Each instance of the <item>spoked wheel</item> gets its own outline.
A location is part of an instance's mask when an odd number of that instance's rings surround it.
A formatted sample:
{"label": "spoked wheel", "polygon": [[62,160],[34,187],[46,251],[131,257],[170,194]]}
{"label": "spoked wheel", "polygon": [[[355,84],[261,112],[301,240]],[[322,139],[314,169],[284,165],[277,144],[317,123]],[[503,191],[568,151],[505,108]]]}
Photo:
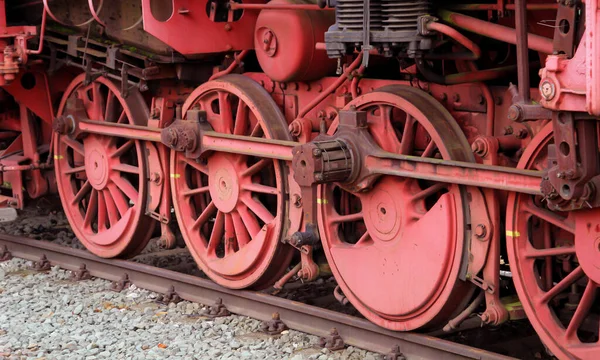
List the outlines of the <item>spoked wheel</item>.
{"label": "spoked wheel", "polygon": [[[600,209],[596,208],[565,213],[550,211],[540,197],[514,193],[509,196],[507,207],[507,244],[509,260],[515,286],[528,318],[542,340],[555,356],[561,359],[600,359],[600,344],[598,340],[600,305],[597,300],[598,287],[600,286]],[[528,147],[522,157],[518,167],[522,169],[544,170],[547,166],[548,154],[548,146],[553,143],[552,126],[548,125],[536,137]]]}
{"label": "spoked wheel", "polygon": [[[472,293],[472,286],[458,279],[467,237],[466,227],[469,216],[464,189],[456,185],[430,182],[390,176],[383,176],[368,191],[359,193],[350,192],[337,185],[328,185],[320,187],[320,198],[325,199],[318,207],[319,227],[324,249],[330,266],[343,292],[363,315],[376,324],[394,330],[410,330],[441,325],[455,311],[462,308]],[[379,146],[388,152],[425,157],[466,161],[474,161],[465,137],[451,115],[435,100],[422,91],[403,86],[389,86],[359,97],[347,105],[367,112],[369,131]]]}
{"label": "spoked wheel", "polygon": [[[145,215],[147,193],[146,172],[147,166],[143,144],[139,141],[129,140],[113,136],[105,136],[88,134],[81,139],[75,139],[69,136],[57,134],[55,138],[55,169],[58,188],[65,213],[74,232],[78,238],[89,251],[101,257],[128,257],[136,255],[144,248],[152,234],[155,222]],[[76,102],[83,105],[85,115],[91,120],[140,125],[148,119],[148,109],[140,93],[134,91],[126,98],[121,97],[119,86],[102,76],[88,85],[84,85],[84,74],[74,79],[66,91],[59,108],[58,115],[67,115],[67,101]]]}
{"label": "spoked wheel", "polygon": [[[292,248],[280,242],[286,219],[286,174],[280,161],[241,155],[215,152],[201,162],[186,158],[183,153],[172,152],[172,185],[174,206],[184,240],[200,268],[213,280],[223,286],[231,288],[263,287],[271,285],[286,269],[291,259]],[[229,75],[202,85],[191,94],[183,107],[183,111],[194,108],[206,111],[207,120],[215,131],[222,133],[287,140],[291,140],[285,119],[273,100],[261,86],[249,78],[239,75]]]}

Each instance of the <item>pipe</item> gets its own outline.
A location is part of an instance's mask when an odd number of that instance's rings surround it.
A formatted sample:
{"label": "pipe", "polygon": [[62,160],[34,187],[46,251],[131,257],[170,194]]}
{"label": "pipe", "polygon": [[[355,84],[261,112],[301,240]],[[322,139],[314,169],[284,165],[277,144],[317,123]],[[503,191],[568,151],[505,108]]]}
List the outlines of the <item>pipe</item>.
{"label": "pipe", "polygon": [[47,17],[47,12],[45,8],[44,8],[43,12],[41,25],[39,42],[38,49],[36,50],[31,50],[27,49],[26,52],[28,54],[37,55],[41,54],[42,50],[43,50],[43,46],[45,34]]}
{"label": "pipe", "polygon": [[214,80],[225,75],[227,75],[231,73],[241,62],[249,52],[249,50],[242,50],[238,55],[234,55],[234,61],[224,70],[216,73],[212,75],[209,79],[209,81]]}
{"label": "pipe", "polygon": [[482,82],[497,79],[515,72],[517,69],[516,65],[512,65],[508,66],[490,69],[467,72],[463,72],[444,76],[435,73],[423,59],[416,59],[415,62],[419,71],[428,81],[439,84],[446,85],[452,85],[457,84]]}
{"label": "pipe", "polygon": [[354,72],[353,77],[350,88],[353,100],[354,98],[355,100],[358,96],[358,84],[359,80],[362,76],[363,75],[365,70],[365,66],[361,65],[358,70]]}
{"label": "pipe", "polygon": [[[450,5],[445,7],[450,10],[461,11],[501,11],[502,9],[496,4],[459,4],[455,5]],[[548,3],[546,4],[527,4],[527,10],[532,11],[554,10],[558,9],[558,3]],[[504,4],[504,10],[515,11],[515,4]]]}
{"label": "pipe", "polygon": [[[461,14],[445,10],[439,10],[438,14],[442,20],[450,24],[471,32],[487,37],[512,44],[517,44],[517,33],[515,29],[500,25]],[[553,50],[553,40],[545,37],[529,33],[527,37],[529,49],[548,54],[552,54]]]}
{"label": "pipe", "polygon": [[288,281],[300,271],[302,267],[302,263],[300,262],[291,270],[273,285],[273,288],[277,290],[281,290]]}
{"label": "pipe", "polygon": [[269,3],[263,4],[246,4],[233,2],[229,2],[229,6],[231,10],[282,10],[291,10],[330,11],[334,11],[336,8],[321,8],[317,5],[309,4],[273,4]]}
{"label": "pipe", "polygon": [[428,30],[436,31],[445,35],[451,38],[472,52],[473,56],[469,59],[474,60],[478,59],[481,55],[481,51],[479,47],[472,41],[462,34],[455,29],[447,25],[443,24],[433,21],[428,22],[426,26]]}
{"label": "pipe", "polygon": [[0,165],[0,172],[17,171],[41,170],[51,168],[52,166],[45,163],[36,163],[38,164],[20,165],[8,166]]}
{"label": "pipe", "polygon": [[361,51],[356,58],[346,69],[342,75],[333,83],[326,89],[322,92],[301,110],[296,118],[302,118],[310,111],[320,103],[327,97],[333,93],[345,82],[355,69],[357,69],[359,65],[362,61],[363,54]]}
{"label": "pipe", "polygon": [[341,289],[339,285],[334,289],[333,295],[334,293],[334,296],[339,303],[345,306],[349,304],[349,301],[341,291]]}
{"label": "pipe", "polygon": [[447,325],[444,326],[443,331],[448,332],[458,328],[463,321],[474,312],[477,307],[483,302],[484,297],[484,293],[482,290],[475,300],[457,316],[449,321]]}
{"label": "pipe", "polygon": [[515,19],[517,39],[516,46],[517,50],[516,54],[517,58],[518,74],[518,88],[520,100],[525,103],[528,103],[530,99],[530,87],[529,60],[529,56],[527,25],[527,13],[525,0],[515,0]]}

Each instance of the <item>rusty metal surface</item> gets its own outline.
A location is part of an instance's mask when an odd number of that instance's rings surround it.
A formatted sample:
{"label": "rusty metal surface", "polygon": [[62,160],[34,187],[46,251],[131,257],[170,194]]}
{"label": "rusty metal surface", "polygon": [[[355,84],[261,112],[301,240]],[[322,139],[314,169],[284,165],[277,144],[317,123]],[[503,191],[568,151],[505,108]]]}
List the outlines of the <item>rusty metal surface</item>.
{"label": "rusty metal surface", "polygon": [[5,245],[13,256],[36,261],[45,256],[52,265],[76,271],[83,263],[92,276],[114,281],[119,281],[126,273],[130,282],[138,286],[155,292],[166,293],[173,289],[181,298],[205,304],[213,304],[219,297],[230,312],[263,320],[270,320],[274,311],[278,312],[281,318],[289,328],[321,336],[327,336],[332,327],[336,328],[346,344],[382,353],[388,352],[393,346],[398,345],[407,359],[475,359],[506,360],[512,358],[458,344],[421,334],[394,332],[376,326],[365,320],[343,314],[264,294],[247,291],[236,291],[223,288],[210,281],[196,277],[129,261],[99,258],[85,251],[65,247],[47,242],[0,234],[0,245]]}

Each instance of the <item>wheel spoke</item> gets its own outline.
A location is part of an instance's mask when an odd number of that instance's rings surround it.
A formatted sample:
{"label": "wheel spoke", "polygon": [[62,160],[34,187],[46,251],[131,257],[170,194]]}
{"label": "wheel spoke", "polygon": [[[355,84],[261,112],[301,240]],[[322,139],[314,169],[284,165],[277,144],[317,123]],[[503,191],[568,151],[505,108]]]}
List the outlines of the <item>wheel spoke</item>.
{"label": "wheel spoke", "polygon": [[118,164],[114,164],[112,167],[113,170],[121,172],[134,174],[139,175],[140,173],[140,168],[136,166],[131,165],[127,164],[119,163]]}
{"label": "wheel spoke", "polygon": [[540,303],[545,304],[567,288],[576,281],[585,275],[583,270],[581,266],[579,266],[565,277],[558,283],[552,288],[543,295],[540,299]]}
{"label": "wheel spoke", "polygon": [[184,162],[198,171],[199,171],[207,175],[209,174],[209,172],[207,166],[199,163],[193,160],[182,156],[181,158],[183,161]]}
{"label": "wheel spoke", "polygon": [[370,242],[368,241],[371,239],[369,234],[368,231],[365,231],[365,232],[356,243],[354,246],[360,246],[365,245]]}
{"label": "wheel spoke", "polygon": [[574,224],[568,218],[564,218],[555,213],[545,209],[543,209],[533,204],[531,200],[524,202],[522,209],[525,211],[566,231],[570,233],[574,233],[575,229]]}
{"label": "wheel spoke", "polygon": [[577,331],[581,325],[586,316],[589,312],[594,300],[597,286],[590,280],[588,280],[586,287],[578,305],[568,326],[566,330],[565,337],[568,338],[572,338],[577,337]]}
{"label": "wheel spoke", "polygon": [[274,217],[269,211],[261,202],[250,196],[242,196],[242,202],[257,216],[266,224],[273,222]]}
{"label": "wheel spoke", "polygon": [[279,194],[279,190],[275,187],[268,186],[256,183],[247,183],[242,185],[242,188],[248,191],[256,193],[260,193],[264,194],[275,195]]}
{"label": "wheel spoke", "polygon": [[77,173],[86,171],[85,170],[85,166],[78,166],[80,167],[71,168],[67,168],[63,173],[66,175],[71,175]]}
{"label": "wheel spoke", "polygon": [[245,227],[247,230],[251,238],[254,238],[259,232],[261,228],[260,227],[257,220],[254,215],[250,212],[246,206],[239,205],[237,208],[239,214]]}
{"label": "wheel spoke", "polygon": [[222,91],[218,93],[219,109],[221,119],[220,124],[222,133],[231,134],[233,127],[233,116],[231,106],[230,97],[231,99],[231,94]]}
{"label": "wheel spoke", "polygon": [[433,140],[430,140],[428,144],[420,157],[429,158],[433,157],[433,155],[437,147]]}
{"label": "wheel spoke", "polygon": [[111,177],[111,178],[113,182],[127,197],[135,203],[137,201],[139,193],[138,192],[132,184],[126,179],[120,176],[116,175],[115,175]]}
{"label": "wheel spoke", "polygon": [[127,115],[125,109],[123,109],[117,121],[118,124],[124,124],[128,123],[127,119],[128,121]]}
{"label": "wheel spoke", "polygon": [[260,123],[258,122],[257,122],[252,131],[250,135],[252,137],[262,137],[264,134],[263,130]]}
{"label": "wheel spoke", "polygon": [[244,170],[241,174],[241,176],[252,176],[256,174],[268,166],[272,161],[272,159],[269,159],[263,158],[251,166]]}
{"label": "wheel spoke", "polygon": [[218,211],[209,240],[206,250],[208,254],[215,254],[217,246],[221,243],[223,237],[224,227],[224,212]]}
{"label": "wheel spoke", "polygon": [[344,215],[335,214],[337,215],[332,215],[330,219],[332,224],[333,223],[337,223],[354,222],[362,220],[364,216],[362,212],[352,214]]}
{"label": "wheel spoke", "polygon": [[[131,140],[126,141],[123,145],[119,146],[110,156],[114,158],[119,158],[122,156],[135,145],[135,140],[129,139]],[[117,136],[112,139],[117,139]]]}
{"label": "wheel spoke", "polygon": [[103,121],[105,120],[104,116],[106,107],[105,106],[105,100],[100,90],[101,84],[95,81],[92,85],[92,97],[91,109],[89,109],[90,113],[90,119],[98,121]]}
{"label": "wheel spoke", "polygon": [[128,201],[126,199],[124,194],[118,188],[114,183],[110,183],[107,185],[108,191],[109,189],[110,196],[114,202],[121,217],[123,217],[129,209]]}
{"label": "wheel spoke", "polygon": [[114,92],[113,92],[109,90],[106,101],[106,106],[105,111],[104,120],[108,122],[114,122],[114,104],[115,96]]}
{"label": "wheel spoke", "polygon": [[225,233],[224,237],[225,243],[224,250],[225,248],[225,256],[235,253],[235,231],[233,223],[232,215],[229,213],[224,214],[225,218],[224,229]]}
{"label": "wheel spoke", "polygon": [[111,196],[110,191],[109,189],[104,189],[102,193],[106,207],[110,225],[111,227],[115,226],[119,219],[117,214],[121,213],[118,211],[115,201]]}
{"label": "wheel spoke", "polygon": [[92,222],[95,218],[97,213],[98,205],[98,194],[97,190],[93,189],[92,190],[91,195],[87,207],[84,220],[84,227],[90,227]]}
{"label": "wheel spoke", "polygon": [[416,128],[417,123],[413,117],[407,114],[401,140],[399,154],[410,155],[412,154],[415,134]]}
{"label": "wheel spoke", "polygon": [[83,144],[73,139],[68,136],[60,136],[61,141],[76,152],[85,157],[85,153],[84,149]]}
{"label": "wheel spoke", "polygon": [[92,190],[92,187],[88,180],[83,185],[79,190],[75,196],[72,202],[72,205],[75,205],[81,202],[86,195]]}
{"label": "wheel spoke", "polygon": [[195,220],[192,226],[192,230],[195,231],[201,228],[203,225],[207,223],[210,218],[217,210],[215,204],[211,201],[202,212],[199,217]]}
{"label": "wheel spoke", "polygon": [[188,197],[200,194],[205,193],[209,191],[209,186],[203,186],[205,187],[201,187],[193,189],[182,191],[182,195],[185,197]]}
{"label": "wheel spoke", "polygon": [[555,256],[568,255],[575,255],[575,247],[573,246],[558,247],[554,248],[539,249],[533,248],[529,242],[527,248],[524,252],[525,258],[538,258]]}
{"label": "wheel spoke", "polygon": [[250,238],[247,230],[238,212],[236,211],[231,213],[233,224],[238,245],[238,249],[243,248],[246,244],[250,242]]}
{"label": "wheel spoke", "polygon": [[236,114],[233,135],[246,135],[246,129],[248,124],[249,108],[242,99],[239,99],[238,102]]}
{"label": "wheel spoke", "polygon": [[422,190],[413,196],[413,200],[420,200],[424,199],[441,191],[448,188],[448,184],[444,183],[437,183],[427,188]]}
{"label": "wheel spoke", "polygon": [[104,197],[101,191],[97,191],[98,202],[98,208],[97,212],[98,218],[98,232],[102,231],[107,229],[107,215],[106,213],[107,211]]}

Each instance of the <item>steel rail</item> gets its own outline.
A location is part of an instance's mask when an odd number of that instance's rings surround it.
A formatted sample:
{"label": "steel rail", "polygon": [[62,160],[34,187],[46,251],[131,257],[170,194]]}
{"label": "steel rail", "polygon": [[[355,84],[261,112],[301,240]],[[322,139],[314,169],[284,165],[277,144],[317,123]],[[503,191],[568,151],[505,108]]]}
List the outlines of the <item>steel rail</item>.
{"label": "steel rail", "polygon": [[83,263],[92,276],[117,282],[126,273],[129,281],[138,287],[165,294],[172,286],[177,294],[183,299],[204,304],[213,304],[219,297],[230,312],[261,320],[269,320],[274,312],[278,312],[288,328],[320,336],[326,336],[332,327],[336,328],[346,344],[375,352],[388,353],[396,344],[407,359],[477,359],[504,360],[512,358],[421,334],[390,331],[379,327],[366,320],[266,294],[251,291],[226,289],[210,281],[198,277],[124,260],[99,258],[85,251],[33,239],[0,234],[0,246],[5,245],[12,256],[29,260],[38,260],[44,255],[52,265],[68,270],[77,270]]}

